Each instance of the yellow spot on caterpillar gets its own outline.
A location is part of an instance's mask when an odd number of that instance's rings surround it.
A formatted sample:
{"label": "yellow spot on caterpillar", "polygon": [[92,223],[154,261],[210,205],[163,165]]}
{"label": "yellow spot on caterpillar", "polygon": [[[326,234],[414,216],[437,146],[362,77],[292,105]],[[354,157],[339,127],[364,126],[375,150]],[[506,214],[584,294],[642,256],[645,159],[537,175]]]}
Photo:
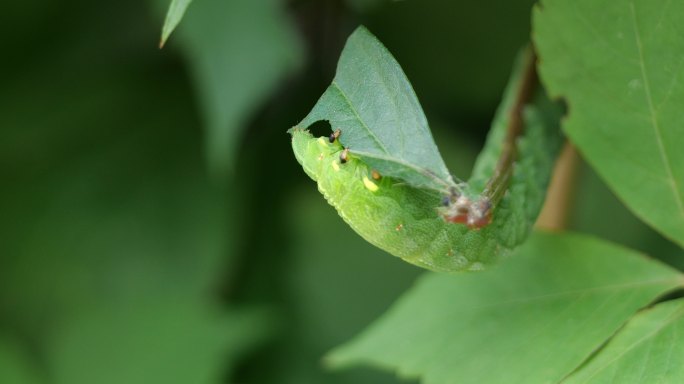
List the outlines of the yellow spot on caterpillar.
{"label": "yellow spot on caterpillar", "polygon": [[322,138],[324,137],[319,137],[318,140],[317,140],[320,145],[325,146],[327,145],[326,141]]}
{"label": "yellow spot on caterpillar", "polygon": [[318,161],[322,161],[324,157],[324,154],[322,153],[320,153],[317,159]]}
{"label": "yellow spot on caterpillar", "polygon": [[333,161],[332,163],[332,167],[334,170],[335,171],[339,171],[340,169],[339,165],[338,165],[337,161]]}
{"label": "yellow spot on caterpillar", "polygon": [[363,177],[363,182],[366,188],[373,192],[377,191],[380,188],[366,176]]}

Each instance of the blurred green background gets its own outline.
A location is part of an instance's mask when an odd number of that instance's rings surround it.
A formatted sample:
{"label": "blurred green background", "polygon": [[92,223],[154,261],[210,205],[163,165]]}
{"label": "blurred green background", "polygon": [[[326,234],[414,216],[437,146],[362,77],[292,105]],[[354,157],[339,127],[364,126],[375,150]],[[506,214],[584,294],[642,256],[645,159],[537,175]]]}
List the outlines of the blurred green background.
{"label": "blurred green background", "polygon": [[[327,204],[293,158],[286,130],[304,117],[334,76],[335,64],[347,36],[359,23],[368,26],[397,58],[415,87],[447,162],[454,173],[465,179],[486,133],[516,51],[528,41],[531,0],[440,1],[326,0],[195,0],[163,51],[157,47],[167,1],[57,2],[27,0],[5,4],[0,19],[1,64],[0,119],[0,383],[400,383],[392,374],[365,369],[330,373],[321,362],[325,352],[359,332],[390,305],[422,271],[378,250],[353,233]],[[579,174],[571,227],[620,242],[676,264],[676,248],[634,219],[585,165]]]}

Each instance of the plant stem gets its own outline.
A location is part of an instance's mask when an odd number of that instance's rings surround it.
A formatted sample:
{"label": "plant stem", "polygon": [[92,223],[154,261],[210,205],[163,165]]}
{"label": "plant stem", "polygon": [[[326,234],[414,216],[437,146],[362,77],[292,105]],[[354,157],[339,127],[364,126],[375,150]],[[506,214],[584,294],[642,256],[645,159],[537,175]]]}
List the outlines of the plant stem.
{"label": "plant stem", "polygon": [[562,230],[566,228],[568,215],[574,196],[574,184],[579,157],[577,152],[570,142],[566,142],[554,168],[552,179],[548,189],[546,199],[544,205],[535,225],[536,227],[551,230]]}

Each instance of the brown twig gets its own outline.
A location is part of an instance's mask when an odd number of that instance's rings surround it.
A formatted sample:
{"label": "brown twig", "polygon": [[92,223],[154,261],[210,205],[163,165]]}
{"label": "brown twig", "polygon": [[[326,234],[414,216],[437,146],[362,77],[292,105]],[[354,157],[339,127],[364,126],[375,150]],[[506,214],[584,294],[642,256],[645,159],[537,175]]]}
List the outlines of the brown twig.
{"label": "brown twig", "polygon": [[513,173],[514,165],[518,155],[517,146],[517,139],[523,133],[525,124],[523,115],[525,106],[531,101],[539,82],[536,70],[536,56],[530,47],[525,53],[523,73],[519,81],[516,94],[509,111],[506,134],[502,147],[501,154],[493,172],[482,193],[477,197],[472,199],[454,190],[446,199],[442,215],[446,221],[465,224],[472,229],[478,229],[486,226],[491,222],[493,211],[504,195]]}
{"label": "brown twig", "polygon": [[553,177],[547,191],[545,203],[535,225],[536,227],[551,230],[562,230],[567,226],[568,220],[568,216],[574,196],[574,186],[579,157],[577,152],[570,142],[566,142],[556,163],[553,173]]}
{"label": "brown twig", "polygon": [[492,208],[496,206],[503,196],[507,188],[513,172],[513,165],[517,157],[517,138],[523,133],[525,124],[523,115],[524,109],[533,96],[538,84],[538,79],[536,69],[536,56],[531,48],[526,52],[525,61],[525,67],[515,99],[509,113],[507,131],[500,157],[493,174],[487,183],[482,193],[482,198],[488,200]]}

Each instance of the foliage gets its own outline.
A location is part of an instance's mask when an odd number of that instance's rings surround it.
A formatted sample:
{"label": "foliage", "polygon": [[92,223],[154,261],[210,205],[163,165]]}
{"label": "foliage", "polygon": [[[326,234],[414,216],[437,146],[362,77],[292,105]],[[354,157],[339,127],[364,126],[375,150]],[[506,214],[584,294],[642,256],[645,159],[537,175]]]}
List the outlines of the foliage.
{"label": "foliage", "polygon": [[426,383],[536,383],[559,382],[582,363],[636,311],[661,295],[684,284],[683,275],[633,252],[590,238],[578,235],[537,233],[500,267],[494,270],[454,278],[450,276],[433,274],[424,276],[412,290],[401,298],[389,312],[353,341],[333,351],[328,360],[335,366],[366,362],[395,370],[402,376],[419,377]]}
{"label": "foliage", "polygon": [[684,137],[680,121],[680,106],[684,100],[684,84],[679,80],[683,73],[684,43],[680,37],[684,33],[676,15],[684,13],[684,3],[668,1],[559,1],[547,0],[537,7],[534,17],[535,38],[542,60],[540,68],[545,83],[552,94],[566,97],[571,112],[564,126],[564,131],[606,182],[636,215],[679,245],[684,247],[684,150]]}
{"label": "foliage", "polygon": [[[299,383],[368,384],[407,382],[682,382],[681,325],[684,260],[676,189],[681,183],[681,131],[677,124],[682,50],[678,2],[634,0],[590,1],[541,0],[529,17],[534,0],[422,1],[355,0],[337,1],[170,0],[53,3],[29,0],[8,3],[0,16],[3,63],[0,114],[0,383]],[[531,230],[541,205],[563,132],[589,163],[580,163],[565,200],[551,192],[548,205],[570,208],[564,230],[554,234]],[[426,168],[470,199],[486,196],[494,179],[504,185],[491,222],[477,229],[443,221],[442,197],[452,208],[457,194],[420,178]],[[392,160],[408,160],[413,168],[395,174],[361,153],[362,123],[388,143]],[[536,97],[521,97],[529,70],[514,63],[517,53],[531,42],[536,48],[540,81]],[[367,239],[401,257],[414,245],[415,263],[451,274],[430,273],[367,243],[345,220]],[[331,78],[351,97],[346,110],[331,97]],[[325,202],[292,156],[292,152],[343,216]],[[333,170],[343,145],[350,147],[349,161]],[[456,234],[431,244],[430,230]],[[524,116],[526,123],[521,136],[509,127]],[[345,131],[335,143],[327,142],[332,127]],[[465,251],[467,263],[449,254],[449,248]],[[295,125],[297,129],[292,147],[284,130]],[[553,105],[541,97],[544,89],[559,102]],[[382,220],[400,220],[401,225],[381,226]],[[337,112],[339,120],[319,124]],[[165,49],[158,50],[160,28]],[[363,112],[346,121],[352,110]]]}

